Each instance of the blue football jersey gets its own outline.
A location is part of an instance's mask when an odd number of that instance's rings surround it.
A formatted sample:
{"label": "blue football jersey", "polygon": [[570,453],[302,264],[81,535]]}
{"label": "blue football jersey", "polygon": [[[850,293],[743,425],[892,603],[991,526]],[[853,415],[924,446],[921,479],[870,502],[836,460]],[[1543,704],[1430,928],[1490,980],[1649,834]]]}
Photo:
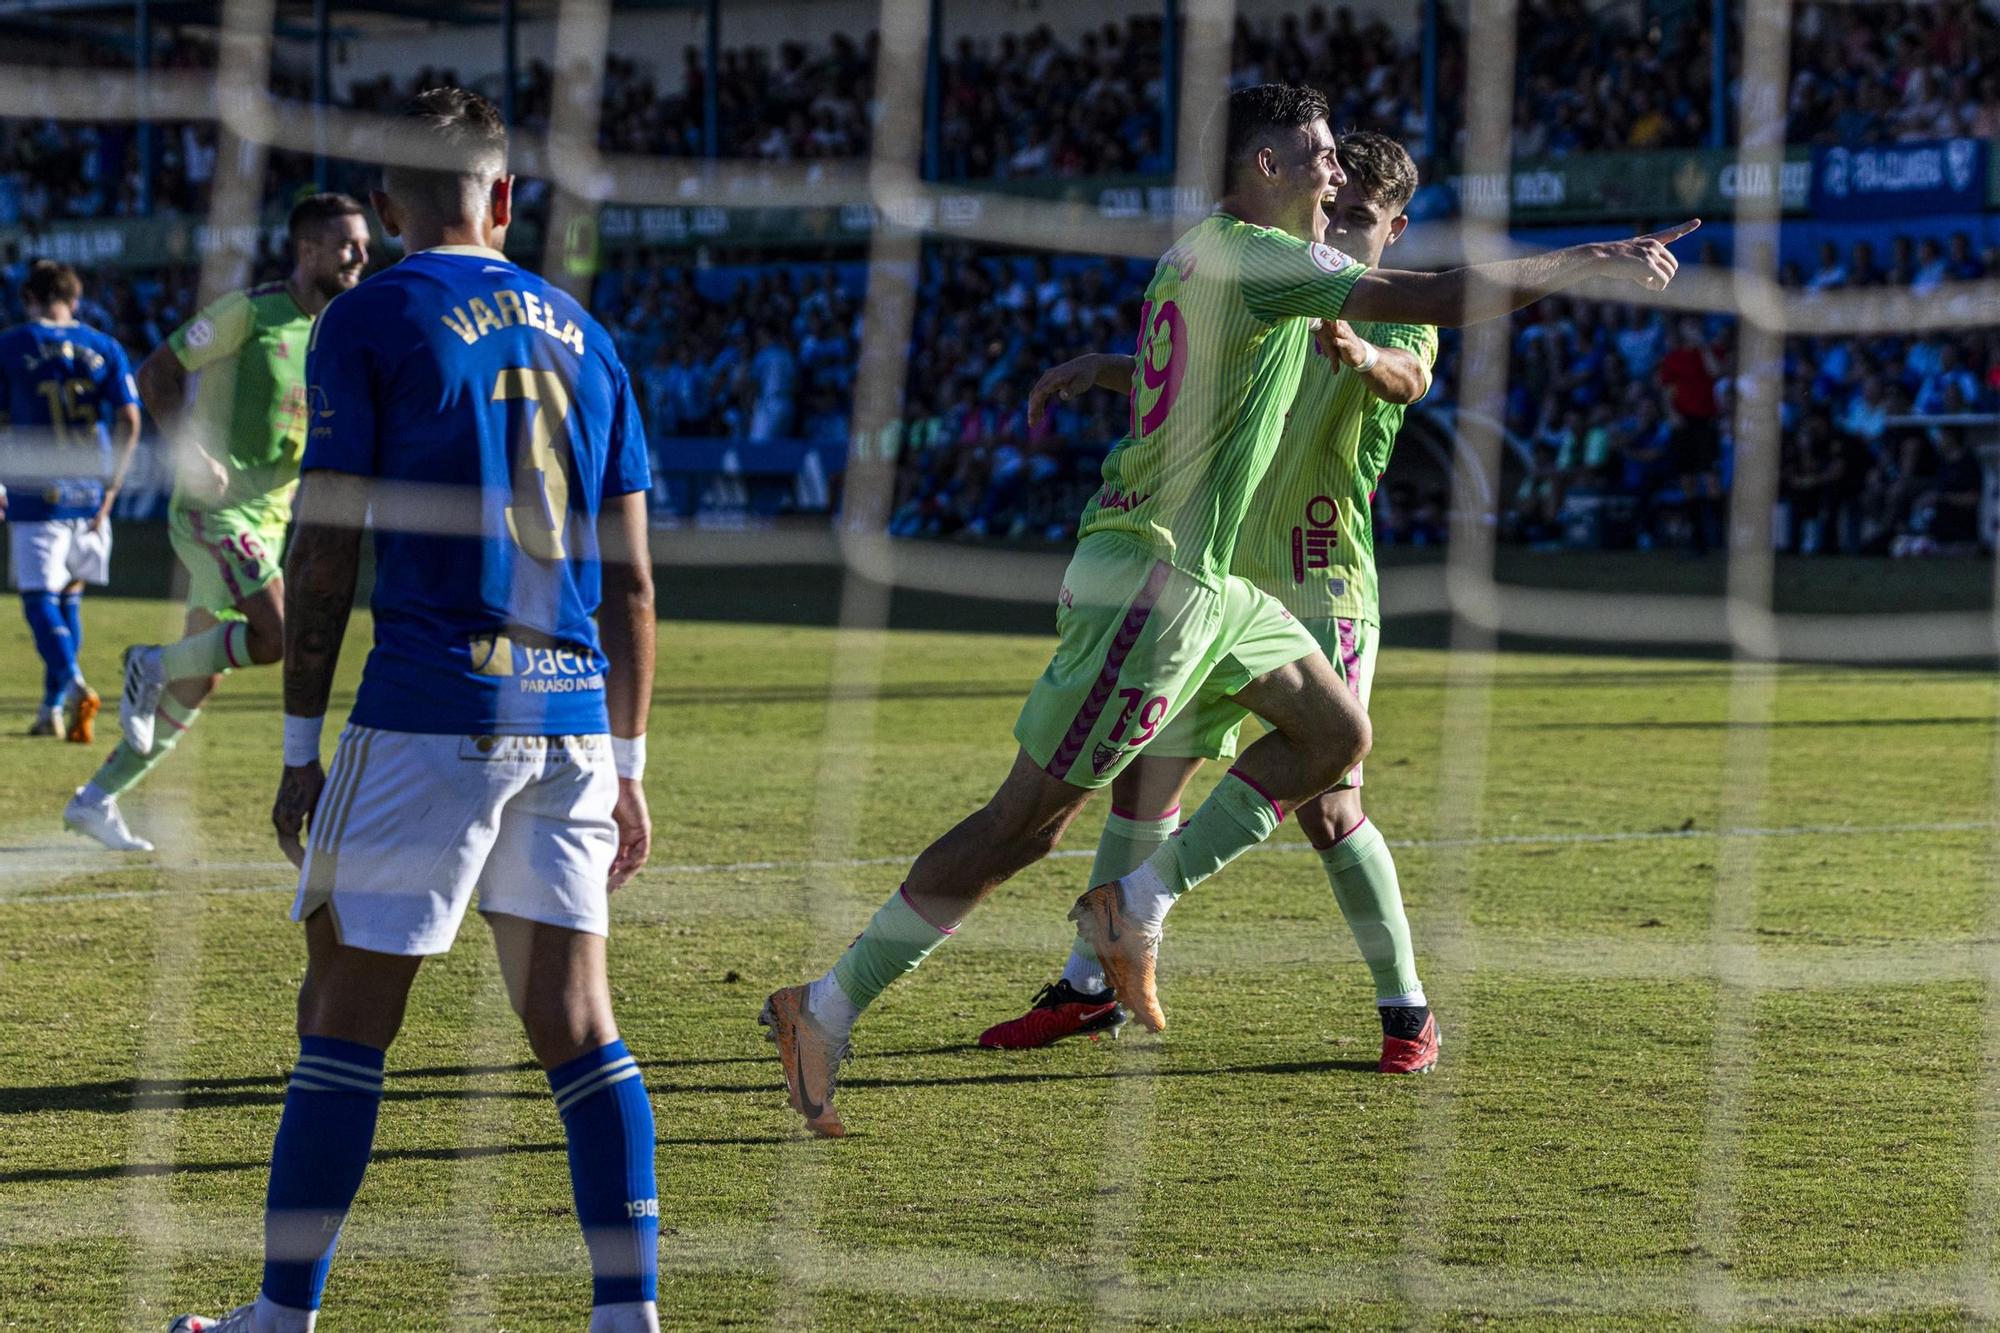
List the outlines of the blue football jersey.
{"label": "blue football jersey", "polygon": [[7,458],[0,471],[8,489],[7,519],[13,521],[90,518],[101,504],[113,461],[107,419],[116,408],[139,402],[127,354],[114,338],[84,324],[34,321],[0,334],[0,371],[11,429]]}
{"label": "blue football jersey", "polygon": [[596,524],[606,498],[650,489],[650,467],[639,409],[610,337],[570,296],[491,251],[470,246],[419,251],[332,301],[315,324],[307,364],[309,426],[302,471],[330,470],[376,478],[369,507],[375,532],[374,641],[351,718],[358,725],[393,731],[469,735],[551,735],[605,733],[604,659],[595,623],[601,585]]}

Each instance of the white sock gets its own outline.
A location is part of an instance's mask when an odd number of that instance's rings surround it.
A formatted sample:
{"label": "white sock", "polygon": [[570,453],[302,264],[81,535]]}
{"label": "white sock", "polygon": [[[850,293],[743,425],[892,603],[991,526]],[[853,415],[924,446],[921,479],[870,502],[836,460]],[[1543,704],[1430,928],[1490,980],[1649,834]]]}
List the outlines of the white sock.
{"label": "white sock", "polygon": [[588,1326],[588,1333],[658,1333],[659,1326],[655,1302],[644,1302],[612,1303],[593,1307]]}
{"label": "white sock", "polygon": [[1175,895],[1149,861],[1139,867],[1119,881],[1124,910],[1146,929],[1158,930],[1175,900]]}
{"label": "white sock", "polygon": [[829,970],[826,974],[808,985],[807,1010],[822,1026],[837,1035],[844,1035],[851,1029],[861,1012],[840,986],[833,971]]}
{"label": "white sock", "polygon": [[252,1320],[255,1333],[312,1333],[317,1317],[317,1311],[300,1310],[272,1302],[260,1292],[255,1303]]}
{"label": "white sock", "polygon": [[1420,988],[1394,997],[1378,998],[1377,1003],[1379,1008],[1398,1007],[1428,1007],[1424,991]]}
{"label": "white sock", "polygon": [[78,799],[84,804],[102,806],[109,804],[113,799],[112,795],[100,787],[93,779],[85,784],[78,795]]}
{"label": "white sock", "polygon": [[1073,989],[1085,995],[1101,994],[1109,988],[1101,963],[1093,953],[1088,953],[1080,943],[1072,950],[1062,974],[1062,980],[1068,982]]}

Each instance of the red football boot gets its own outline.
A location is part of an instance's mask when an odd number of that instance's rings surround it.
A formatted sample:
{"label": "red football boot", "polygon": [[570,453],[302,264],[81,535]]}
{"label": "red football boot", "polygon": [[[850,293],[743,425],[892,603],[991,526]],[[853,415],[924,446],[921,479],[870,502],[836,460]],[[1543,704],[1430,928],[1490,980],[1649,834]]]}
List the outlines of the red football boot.
{"label": "red football boot", "polygon": [[[1413,1008],[1384,1008],[1380,1010],[1384,1032],[1378,1071],[1384,1074],[1430,1073],[1438,1063],[1440,1044],[1439,1030],[1433,1013],[1425,1006],[1421,1010]],[[1399,1034],[1408,1032],[1416,1028],[1414,1037]],[[1422,1016],[1420,1026],[1415,1020],[1420,1012]]]}
{"label": "red football boot", "polygon": [[1065,979],[1041,988],[1027,1014],[989,1027],[978,1039],[979,1046],[992,1049],[1030,1049],[1048,1046],[1068,1037],[1115,1035],[1127,1018],[1109,990],[1091,996],[1079,992]]}

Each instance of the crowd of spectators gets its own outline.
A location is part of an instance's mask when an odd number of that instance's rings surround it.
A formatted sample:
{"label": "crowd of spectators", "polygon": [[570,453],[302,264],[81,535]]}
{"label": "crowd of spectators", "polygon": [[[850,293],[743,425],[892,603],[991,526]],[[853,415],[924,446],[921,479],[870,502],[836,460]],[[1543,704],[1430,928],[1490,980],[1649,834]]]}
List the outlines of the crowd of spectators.
{"label": "crowd of spectators", "polygon": [[[1029,423],[1024,394],[1041,370],[1082,351],[1129,346],[1148,267],[1137,261],[1006,255],[941,244],[927,249],[917,280],[900,419],[869,444],[895,460],[897,476],[890,526],[895,535],[1065,540],[1098,482],[1103,455],[1126,429],[1124,399],[1094,392]],[[1717,541],[1735,462],[1735,325],[1727,316],[1673,318],[1643,307],[1556,298],[1522,312],[1513,323],[1504,415],[1510,446],[1498,518],[1505,538],[1537,545],[1681,546],[1697,550]],[[636,253],[612,260],[585,294],[632,369],[651,438],[669,473],[682,440],[726,441],[747,461],[764,445],[804,440],[837,451],[853,442],[853,395],[863,337],[865,268],[855,262],[688,267],[677,254]],[[1976,542],[1980,470],[1961,429],[1909,423],[1910,416],[1976,416],[2000,411],[2000,331],[1978,326],[1912,335],[1794,337],[1784,344],[1778,541],[1793,551],[1914,553]],[[1890,283],[1949,297],[1951,285],[2000,275],[2000,254],[1955,237],[1821,248],[1814,265],[1786,265],[1781,280],[1805,296]],[[143,356],[194,310],[195,269],[92,273],[82,313]],[[1446,526],[1443,470],[1407,448],[1376,499],[1381,544],[1441,540]],[[1462,341],[1447,334],[1432,393],[1418,414],[1449,410],[1461,375]],[[0,323],[23,317],[18,295],[28,256],[11,245],[0,257]],[[267,255],[255,276],[278,276],[282,263]]]}
{"label": "crowd of spectators", "polygon": [[[951,39],[940,71],[938,169],[946,179],[1007,179],[1167,173],[1173,167],[1162,117],[1168,75],[1162,17],[1135,3],[1135,13],[1062,40],[1047,24],[992,39]],[[1767,140],[1781,117],[1787,141],[1868,143],[1903,138],[2000,135],[2000,12],[1990,0],[1855,5],[1819,1],[1795,10],[1788,96],[1742,138]],[[1685,0],[1637,9],[1582,0],[1521,0],[1517,24],[1513,151],[1525,157],[1618,149],[1697,147],[1711,140],[1713,33],[1708,4]],[[721,51],[715,85],[717,153],[725,158],[804,162],[865,156],[872,147],[878,38],[839,34]],[[1420,17],[1392,24],[1316,2],[1279,17],[1238,17],[1230,46],[1233,84],[1282,79],[1325,89],[1340,123],[1384,127],[1418,150],[1428,142]],[[698,156],[707,150],[707,71],[700,51],[688,46],[676,61],[613,53],[598,72],[528,62],[514,91],[521,123],[546,126],[559,96],[594,97],[602,146],[648,156]],[[0,208],[31,220],[131,216],[140,204],[138,138],[131,126],[25,119],[0,122]],[[216,167],[213,123],[161,125],[155,208],[200,212]],[[1463,151],[1466,42],[1445,6],[1438,35],[1439,157],[1449,160]],[[76,36],[38,58],[85,76],[129,71],[128,50]],[[387,110],[411,90],[456,72],[425,69],[404,82],[385,77],[349,81],[335,96],[359,110]],[[215,43],[193,28],[173,32],[155,64],[164,70],[214,68]],[[272,90],[286,98],[310,97],[309,74],[282,59],[273,65]],[[1731,22],[1729,108],[1734,116],[1740,24]]]}
{"label": "crowd of spectators", "polygon": [[[1698,551],[1718,539],[1721,503],[1735,463],[1735,327],[1728,317],[1668,319],[1655,311],[1558,299],[1517,315],[1506,417],[1522,458],[1502,526],[1509,537],[1528,543],[1683,544]],[[2000,336],[1986,326],[1906,335],[1800,337],[1786,340],[1779,420],[1780,474],[1777,539],[1784,549],[1805,553],[1907,553],[1968,546],[1977,540],[1979,469],[1961,427],[1912,424],[1911,416],[1978,418],[2000,410]],[[1888,284],[1949,295],[1949,285],[2000,275],[2000,250],[1978,254],[1962,232],[1946,243],[1895,238],[1885,264],[1868,241],[1823,247],[1814,273],[1787,265],[1783,284],[1806,295]]]}

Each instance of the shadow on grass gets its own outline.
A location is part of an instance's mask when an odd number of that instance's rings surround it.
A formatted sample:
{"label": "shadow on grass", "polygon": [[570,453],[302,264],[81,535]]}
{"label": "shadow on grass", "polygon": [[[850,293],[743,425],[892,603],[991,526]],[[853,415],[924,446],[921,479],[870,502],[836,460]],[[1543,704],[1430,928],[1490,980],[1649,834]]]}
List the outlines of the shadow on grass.
{"label": "shadow on grass", "polygon": [[[0,1172],[0,1184],[80,1182],[121,1178],[219,1174],[269,1170],[268,1159],[249,1161],[192,1161],[120,1164],[67,1168],[31,1168]],[[392,1149],[375,1151],[370,1164],[400,1161],[450,1161],[565,1152],[568,1146],[561,1142],[482,1145],[456,1149]],[[749,1135],[728,1137],[669,1137],[655,1139],[658,1147],[776,1145],[792,1143],[794,1136]]]}

